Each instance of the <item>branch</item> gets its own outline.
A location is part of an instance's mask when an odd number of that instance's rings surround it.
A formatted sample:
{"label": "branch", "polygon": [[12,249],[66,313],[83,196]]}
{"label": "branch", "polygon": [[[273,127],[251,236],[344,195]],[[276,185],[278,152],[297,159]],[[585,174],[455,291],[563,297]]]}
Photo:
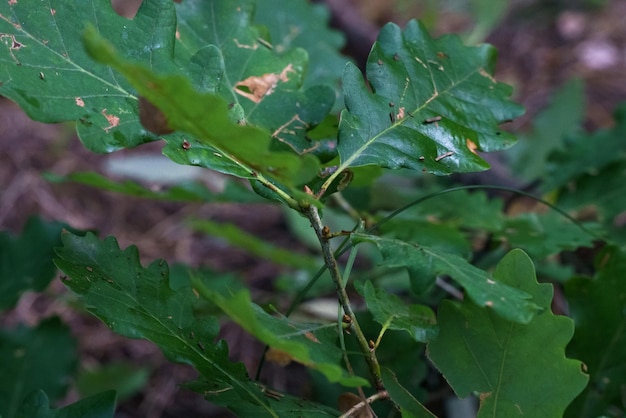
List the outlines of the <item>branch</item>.
{"label": "branch", "polygon": [[381,374],[380,367],[374,351],[370,346],[360,327],[355,315],[351,307],[350,301],[344,286],[338,263],[329,244],[329,234],[328,229],[323,226],[317,207],[311,205],[305,213],[315,231],[321,246],[324,259],[332,279],[335,284],[339,300],[346,315],[350,316],[350,330],[356,337],[360,350],[364,355],[367,364],[374,381],[375,388],[380,392],[384,390]]}
{"label": "branch", "polygon": [[347,418],[351,417],[361,409],[367,405],[373,403],[375,400],[388,398],[389,396],[388,391],[382,390],[369,397],[364,401],[359,402],[339,417],[340,418]]}

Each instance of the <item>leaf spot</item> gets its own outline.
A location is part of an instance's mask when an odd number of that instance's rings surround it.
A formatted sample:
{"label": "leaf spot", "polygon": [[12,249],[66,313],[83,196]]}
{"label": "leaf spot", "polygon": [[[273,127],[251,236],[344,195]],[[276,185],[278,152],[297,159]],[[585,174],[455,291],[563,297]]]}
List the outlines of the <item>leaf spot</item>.
{"label": "leaf spot", "polygon": [[488,307],[492,307],[493,305],[493,301],[486,301],[485,304]]}
{"label": "leaf spot", "polygon": [[75,100],[75,104],[80,107],[84,107],[85,105],[83,99],[80,97],[76,97]]}
{"label": "leaf spot", "polygon": [[233,40],[237,46],[238,47],[244,49],[256,50],[257,49],[259,45],[257,43],[253,43],[252,45],[243,44],[238,41],[239,40],[235,38]]}
{"label": "leaf spot", "polygon": [[486,71],[482,68],[480,68],[479,71],[480,75],[481,75],[484,77],[488,78],[491,82],[496,83],[496,81],[493,76]]}
{"label": "leaf spot", "polygon": [[10,5],[14,5],[18,3],[18,1],[16,0],[9,0],[8,3]]}
{"label": "leaf spot", "polygon": [[106,113],[106,109],[103,109],[101,113],[107,120],[109,124],[110,125],[106,127],[105,126],[104,131],[108,133],[110,129],[117,127],[119,124],[120,118],[114,115],[108,114]]}
{"label": "leaf spot", "polygon": [[476,152],[477,146],[471,139],[467,138],[466,139],[466,144],[468,148],[472,153],[477,154]]}
{"label": "leaf spot", "polygon": [[288,74],[295,71],[291,63],[278,74],[274,73],[267,73],[260,76],[251,76],[235,84],[235,92],[247,98],[255,103],[259,103],[263,98],[264,96],[272,94],[279,82],[287,82],[289,79]]}
{"label": "leaf spot", "polygon": [[50,10],[51,15],[54,16],[56,14],[56,10],[52,8]]}

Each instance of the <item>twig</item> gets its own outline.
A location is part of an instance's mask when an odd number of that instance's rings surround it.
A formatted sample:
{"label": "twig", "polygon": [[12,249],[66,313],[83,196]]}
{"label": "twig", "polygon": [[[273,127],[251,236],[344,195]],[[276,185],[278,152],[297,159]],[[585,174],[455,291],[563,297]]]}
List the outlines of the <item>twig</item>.
{"label": "twig", "polygon": [[388,398],[389,394],[386,390],[382,390],[369,397],[364,401],[359,402],[339,417],[340,418],[348,418],[353,416],[357,412],[368,404],[370,404],[379,399],[384,399]]}
{"label": "twig", "polygon": [[342,275],[339,270],[339,266],[328,241],[328,232],[323,225],[317,207],[311,205],[306,212],[306,216],[308,217],[321,245],[324,259],[332,279],[335,284],[339,300],[345,314],[349,316],[351,320],[350,325],[350,330],[356,337],[360,350],[364,355],[367,364],[374,381],[375,388],[379,391],[384,390],[381,374],[380,367],[374,350],[370,349],[369,344],[361,329],[351,306],[349,298],[343,284]]}

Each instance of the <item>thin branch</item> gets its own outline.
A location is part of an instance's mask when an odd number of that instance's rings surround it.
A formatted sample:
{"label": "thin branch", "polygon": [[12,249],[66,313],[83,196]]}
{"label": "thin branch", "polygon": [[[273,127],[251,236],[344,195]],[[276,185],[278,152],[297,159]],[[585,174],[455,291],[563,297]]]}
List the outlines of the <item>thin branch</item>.
{"label": "thin branch", "polygon": [[382,399],[386,399],[390,396],[386,390],[382,390],[369,397],[364,401],[359,402],[339,417],[340,418],[350,418],[361,409],[377,400]]}
{"label": "thin branch", "polygon": [[370,348],[369,344],[360,327],[356,317],[352,309],[348,295],[343,284],[342,274],[339,270],[339,266],[330,246],[328,238],[328,228],[324,228],[318,210],[315,206],[311,205],[307,210],[306,215],[310,221],[320,243],[325,263],[335,284],[338,297],[345,314],[349,316],[351,320],[350,325],[350,330],[356,337],[360,350],[364,355],[367,364],[374,381],[375,388],[379,391],[384,390],[379,363],[375,354],[375,351]]}

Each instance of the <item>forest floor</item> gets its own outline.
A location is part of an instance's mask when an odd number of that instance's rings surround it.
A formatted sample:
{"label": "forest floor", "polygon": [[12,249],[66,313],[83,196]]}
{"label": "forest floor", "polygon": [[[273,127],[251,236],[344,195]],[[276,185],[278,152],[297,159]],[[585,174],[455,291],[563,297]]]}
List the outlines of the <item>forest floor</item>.
{"label": "forest floor", "polygon": [[[129,161],[136,156],[159,155],[161,144],[155,143],[110,155],[94,155],[84,148],[69,124],[48,125],[30,121],[16,105],[0,97],[0,229],[18,233],[29,217],[37,215],[45,219],[62,221],[77,229],[97,230],[101,237],[115,235],[122,248],[132,244],[139,248],[144,263],[160,258],[197,266],[207,266],[218,271],[233,271],[245,277],[254,289],[271,292],[273,280],[280,272],[271,263],[252,257],[217,240],[193,231],[184,224],[190,216],[234,223],[257,236],[286,248],[294,248],[301,244],[289,234],[282,209],[272,204],[257,205],[252,212],[249,207],[219,203],[199,204],[159,202],[120,195],[74,184],[53,184],[44,179],[41,173],[64,175],[79,171],[110,172],[111,161]],[[587,103],[586,129],[611,126],[614,106],[626,99],[626,1],[613,0],[596,9],[577,9],[558,6],[559,2],[517,1],[515,8],[486,40],[500,50],[496,78],[515,86],[515,99],[527,107],[527,115],[514,122],[512,130],[528,130],[533,115],[547,104],[554,91],[569,79],[576,77],[585,80]],[[216,411],[200,397],[180,388],[178,384],[196,377],[190,368],[170,364],[152,344],[142,341],[133,341],[117,337],[96,319],[78,314],[59,301],[66,290],[58,279],[45,292],[24,294],[15,310],[5,315],[4,324],[20,323],[33,324],[53,314],[61,315],[71,326],[79,341],[82,368],[121,359],[150,369],[150,379],[145,389],[120,406],[119,417],[148,417],[216,416]],[[355,18],[367,21],[361,26],[373,29],[361,36],[374,40],[376,27],[387,21],[405,22],[407,16],[420,18],[419,12],[407,8],[407,2],[328,0],[329,6],[341,13],[362,13]],[[232,327],[224,333],[235,356],[253,368],[262,353],[262,347]],[[435,33],[463,30],[470,22],[464,13],[450,13],[438,20]],[[301,376],[297,370],[270,370],[276,388],[286,388]],[[345,52],[362,60],[364,45],[348,44]],[[359,31],[353,27],[342,27],[347,33]],[[335,16],[334,23],[342,24],[341,16]]]}

